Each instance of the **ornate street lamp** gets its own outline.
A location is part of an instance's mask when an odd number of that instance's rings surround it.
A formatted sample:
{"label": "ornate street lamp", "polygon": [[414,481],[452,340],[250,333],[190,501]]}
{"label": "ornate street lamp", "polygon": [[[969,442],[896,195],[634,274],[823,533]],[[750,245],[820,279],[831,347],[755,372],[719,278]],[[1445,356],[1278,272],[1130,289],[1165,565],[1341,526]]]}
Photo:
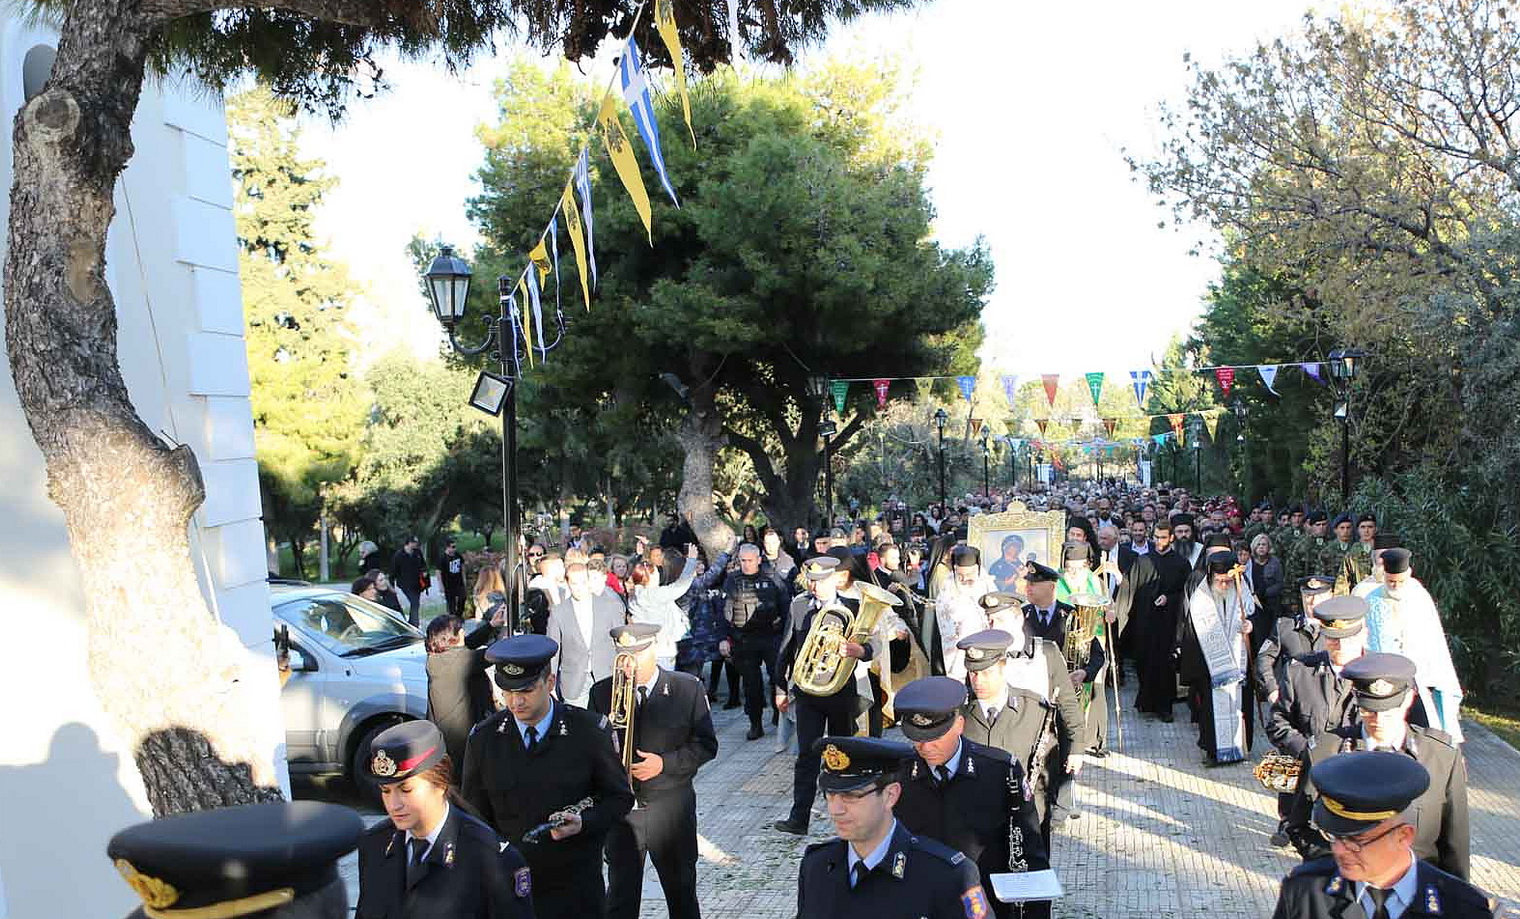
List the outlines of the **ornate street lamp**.
{"label": "ornate street lamp", "polygon": [[984,423],[980,435],[980,441],[984,462],[984,498],[990,498],[990,458],[991,452],[989,428]]}
{"label": "ornate street lamp", "polygon": [[938,431],[938,458],[940,513],[943,518],[948,513],[947,508],[946,474],[944,436],[948,419],[948,415],[942,406],[936,410],[933,417]]}
{"label": "ornate street lamp", "polygon": [[1349,442],[1349,429],[1351,421],[1351,396],[1353,384],[1368,356],[1366,352],[1357,347],[1335,349],[1329,353],[1328,360],[1330,374],[1337,387],[1339,395],[1333,414],[1340,422],[1342,427],[1341,452],[1341,493],[1343,505],[1348,505],[1350,497]]}

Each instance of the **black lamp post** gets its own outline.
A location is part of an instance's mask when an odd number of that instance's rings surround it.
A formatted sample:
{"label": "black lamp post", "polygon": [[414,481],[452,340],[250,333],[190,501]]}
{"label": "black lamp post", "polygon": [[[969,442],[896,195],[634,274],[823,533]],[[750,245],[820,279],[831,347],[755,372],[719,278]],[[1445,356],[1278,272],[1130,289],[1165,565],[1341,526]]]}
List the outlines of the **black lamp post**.
{"label": "black lamp post", "polygon": [[943,517],[947,512],[946,468],[945,459],[944,437],[948,416],[943,407],[942,407],[937,409],[933,417],[938,431],[938,460],[940,512]]}
{"label": "black lamp post", "polygon": [[991,453],[990,438],[990,432],[984,424],[980,436],[980,440],[984,462],[984,498],[990,498],[990,457]]}
{"label": "black lamp post", "polygon": [[1202,496],[1201,481],[1201,458],[1203,445],[1197,431],[1195,435],[1192,445],[1195,461],[1195,495]]}
{"label": "black lamp post", "polygon": [[1010,480],[1009,485],[1011,494],[1017,487],[1017,477],[1016,464],[1019,451],[1011,439],[1005,442],[1005,447],[1010,463]]}
{"label": "black lamp post", "polygon": [[[525,603],[528,575],[518,556],[519,511],[516,466],[516,385],[519,380],[527,342],[512,305],[514,284],[506,275],[498,278],[498,315],[486,318],[487,333],[480,345],[463,345],[455,335],[466,314],[466,304],[472,273],[467,263],[455,255],[451,246],[442,246],[424,276],[432,309],[447,333],[451,348],[464,357],[486,354],[499,365],[499,375],[481,370],[469,401],[476,408],[502,418],[502,490],[507,583],[511,630],[518,633],[526,628]],[[566,326],[563,313],[556,310],[556,337],[543,350],[553,350],[562,342]]]}
{"label": "black lamp post", "polygon": [[820,414],[819,434],[824,441],[824,461],[823,465],[824,487],[824,526],[826,530],[833,527],[832,455],[832,437],[838,432],[828,404],[830,389],[830,383],[827,377],[820,375],[810,378],[809,389],[818,401]]}
{"label": "black lamp post", "polygon": [[1332,350],[1329,355],[1329,372],[1337,387],[1340,396],[1334,410],[1335,417],[1341,422],[1342,430],[1341,457],[1341,493],[1343,505],[1349,504],[1350,494],[1349,449],[1349,434],[1352,384],[1367,356],[1366,352],[1354,347]]}
{"label": "black lamp post", "polygon": [[1251,503],[1250,486],[1250,456],[1246,444],[1245,432],[1249,411],[1247,404],[1241,398],[1236,398],[1232,406],[1237,422],[1237,442],[1241,448],[1243,490],[1247,502]]}

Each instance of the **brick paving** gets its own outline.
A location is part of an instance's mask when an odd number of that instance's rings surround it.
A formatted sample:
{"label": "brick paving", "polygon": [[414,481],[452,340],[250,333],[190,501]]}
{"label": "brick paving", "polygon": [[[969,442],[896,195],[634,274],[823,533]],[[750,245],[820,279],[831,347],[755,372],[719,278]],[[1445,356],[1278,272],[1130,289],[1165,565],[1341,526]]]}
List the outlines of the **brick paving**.
{"label": "brick paving", "polygon": [[[1202,765],[1193,728],[1179,704],[1179,721],[1169,725],[1124,713],[1125,748],[1084,768],[1077,797],[1083,816],[1057,828],[1052,861],[1068,893],[1054,915],[1074,919],[1164,919],[1207,916],[1211,919],[1244,919],[1271,915],[1279,880],[1299,859],[1289,849],[1273,849],[1267,841],[1276,824],[1276,800],[1251,775],[1251,762],[1213,769]],[[706,915],[790,919],[795,911],[797,862],[806,844],[832,835],[821,802],[815,807],[812,836],[804,840],[769,829],[789,809],[792,757],[779,751],[773,727],[762,740],[745,741],[747,722],[738,711],[714,710],[720,756],[700,771],[697,782],[701,860],[698,867],[699,897]],[[1504,916],[1520,918],[1520,753],[1480,726],[1466,722],[1474,881],[1506,902]],[[643,919],[667,915],[651,868],[647,868]],[[344,872],[352,887],[355,873],[350,856]]]}

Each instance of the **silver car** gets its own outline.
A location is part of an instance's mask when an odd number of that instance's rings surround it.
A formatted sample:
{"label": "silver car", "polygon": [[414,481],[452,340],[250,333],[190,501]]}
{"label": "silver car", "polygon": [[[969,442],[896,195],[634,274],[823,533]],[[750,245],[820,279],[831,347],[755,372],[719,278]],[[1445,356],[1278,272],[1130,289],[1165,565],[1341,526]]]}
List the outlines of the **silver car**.
{"label": "silver car", "polygon": [[426,653],[423,633],[387,608],[337,589],[311,585],[271,583],[270,592],[277,633],[283,624],[289,638],[290,677],[282,690],[289,772],[295,774],[345,773],[352,780],[363,774],[362,757],[374,735],[401,721],[426,717],[427,707]]}

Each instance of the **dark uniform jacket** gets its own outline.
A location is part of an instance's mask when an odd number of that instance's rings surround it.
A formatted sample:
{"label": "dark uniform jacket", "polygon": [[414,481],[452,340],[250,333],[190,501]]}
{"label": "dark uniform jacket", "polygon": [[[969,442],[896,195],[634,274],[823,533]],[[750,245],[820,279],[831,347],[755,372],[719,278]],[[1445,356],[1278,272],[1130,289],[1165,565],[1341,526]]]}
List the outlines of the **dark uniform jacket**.
{"label": "dark uniform jacket", "polygon": [[[1021,688],[1009,688],[1006,704],[997,711],[995,719],[989,723],[981,702],[973,697],[960,709],[965,721],[964,736],[977,744],[1002,750],[1014,758],[1032,781],[1034,770],[1029,766],[1047,721],[1054,722],[1054,717],[1047,718],[1049,707],[1039,695]],[[1075,692],[1066,694],[1075,700]]]}
{"label": "dark uniform jacket", "polygon": [[492,829],[454,805],[412,884],[407,883],[409,852],[404,831],[397,830],[388,818],[367,829],[358,846],[359,894],[355,919],[431,919],[446,916],[456,919],[532,919],[531,874],[521,850],[499,838]]}
{"label": "dark uniform jacket", "polygon": [[1304,616],[1300,615],[1279,617],[1276,621],[1271,635],[1263,642],[1256,656],[1256,666],[1252,675],[1258,698],[1264,701],[1275,691],[1280,691],[1280,683],[1290,660],[1324,650],[1325,640],[1318,627],[1306,623]]}
{"label": "dark uniform jacket", "polygon": [[[1470,875],[1470,831],[1465,759],[1448,735],[1436,729],[1411,725],[1407,729],[1404,751],[1426,767],[1432,777],[1428,790],[1410,806],[1417,834],[1413,847],[1417,856],[1464,880]],[[1310,827],[1313,801],[1318,797],[1308,774],[1312,765],[1338,753],[1367,749],[1359,723],[1320,735],[1313,748],[1301,756],[1300,784],[1288,817],[1287,833],[1304,858],[1317,858],[1329,853],[1328,846],[1320,835]]]}
{"label": "dark uniform jacket", "polygon": [[[698,768],[715,757],[718,745],[703,684],[699,679],[688,674],[659,669],[651,695],[643,705],[636,708],[634,719],[635,749],[660,755],[663,760],[662,773],[646,782],[633,781],[633,792],[640,802],[670,792],[689,791]],[[591,705],[597,713],[605,715],[611,711],[612,678],[598,681],[591,689]],[[621,730],[614,733],[615,743],[622,743]]]}
{"label": "dark uniform jacket", "polygon": [[[819,605],[816,598],[810,594],[805,593],[793,599],[784,629],[776,666],[772,673],[773,680],[772,693],[790,690],[794,677],[792,669],[796,657],[806,640]],[[841,603],[852,612],[858,612],[859,600],[839,595],[834,602]],[[846,681],[839,695],[856,693],[854,678]],[[872,644],[864,642],[865,655],[861,660],[870,661],[873,653]],[[852,667],[856,663],[852,660],[841,665]]]}
{"label": "dark uniform jacket", "polygon": [[1300,756],[1323,733],[1351,725],[1358,720],[1351,683],[1339,677],[1331,664],[1328,652],[1319,653],[1289,661],[1279,698],[1272,707],[1266,729],[1268,737],[1281,752]]}
{"label": "dark uniform jacket", "polygon": [[963,740],[956,769],[947,782],[940,783],[931,767],[919,757],[912,760],[895,813],[900,823],[914,834],[935,839],[962,853],[976,863],[984,889],[990,889],[990,874],[1039,870],[1050,867],[1033,801],[1021,767],[1004,751]]}
{"label": "dark uniform jacket", "polygon": [[800,864],[797,919],[883,919],[887,917],[921,917],[925,919],[985,919],[991,908],[975,864],[962,854],[932,839],[914,836],[899,820],[885,859],[852,890],[849,879],[848,843],[838,838],[808,846]]}
{"label": "dark uniform jacket", "polygon": [[[1040,622],[1041,611],[1033,604],[1026,604],[1022,607],[1024,615],[1023,629],[1026,637],[1042,639],[1053,644],[1058,651],[1064,651],[1066,635],[1069,618],[1076,610],[1072,605],[1057,601],[1049,626]],[[1103,669],[1106,659],[1102,641],[1095,637],[1090,644],[1087,663],[1083,669],[1085,673],[1084,683],[1092,683]]]}
{"label": "dark uniform jacket", "polygon": [[[1273,919],[1366,919],[1365,909],[1357,902],[1356,884],[1340,876],[1333,858],[1323,858],[1298,866],[1283,880]],[[1444,919],[1492,919],[1496,914],[1495,900],[1461,880],[1422,861],[1417,864],[1416,898],[1401,915],[1407,919],[1426,917]]]}
{"label": "dark uniform jacket", "polygon": [[728,630],[741,635],[779,635],[786,621],[790,596],[778,582],[774,571],[767,562],[763,562],[755,575],[747,575],[737,569],[727,573],[722,585],[725,598],[724,617]]}
{"label": "dark uniform jacket", "polygon": [[517,846],[525,833],[546,822],[550,814],[591,796],[595,803],[579,814],[583,822],[582,832],[557,842],[546,837],[541,842],[523,845],[523,850],[536,875],[563,874],[566,868],[595,870],[599,877],[603,839],[609,827],[632,808],[634,799],[604,717],[556,701],[549,729],[530,752],[524,750],[522,736],[510,711],[502,711],[480,723],[468,739],[463,780],[463,797],[474,810],[506,840]]}

